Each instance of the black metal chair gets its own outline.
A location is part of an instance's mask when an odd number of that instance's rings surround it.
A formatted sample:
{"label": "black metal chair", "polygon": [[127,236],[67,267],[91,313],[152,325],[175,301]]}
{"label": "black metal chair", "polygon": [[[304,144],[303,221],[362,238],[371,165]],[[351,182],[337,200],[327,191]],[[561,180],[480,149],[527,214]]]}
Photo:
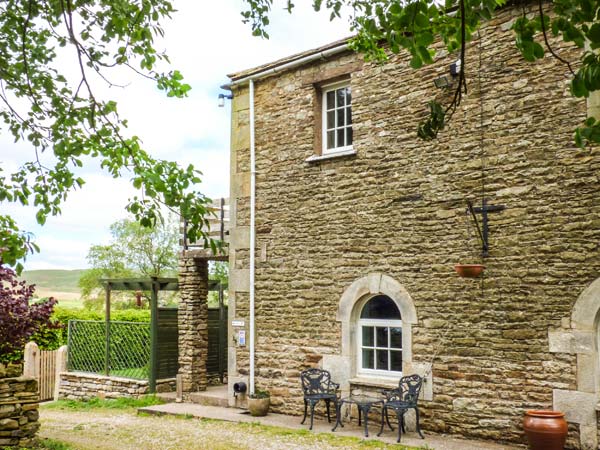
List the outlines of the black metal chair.
{"label": "black metal chair", "polygon": [[398,437],[397,442],[400,442],[401,433],[405,432],[404,415],[409,409],[414,409],[416,418],[416,430],[422,439],[425,439],[420,428],[419,418],[418,399],[423,382],[423,377],[416,375],[405,376],[400,379],[398,389],[386,390],[382,391],[386,398],[382,412],[381,428],[378,437],[382,434],[384,426],[384,418],[391,430],[394,430],[390,422],[388,413],[390,408],[396,413],[398,420]]}
{"label": "black metal chair", "polygon": [[338,396],[339,384],[332,382],[330,373],[326,370],[311,368],[301,372],[300,376],[304,397],[304,416],[301,424],[304,424],[307,417],[307,411],[309,404],[311,409],[310,426],[311,431],[313,427],[314,411],[316,404],[322,400],[326,403],[328,421],[331,422],[330,411],[330,403],[333,402],[337,415],[338,407]]}

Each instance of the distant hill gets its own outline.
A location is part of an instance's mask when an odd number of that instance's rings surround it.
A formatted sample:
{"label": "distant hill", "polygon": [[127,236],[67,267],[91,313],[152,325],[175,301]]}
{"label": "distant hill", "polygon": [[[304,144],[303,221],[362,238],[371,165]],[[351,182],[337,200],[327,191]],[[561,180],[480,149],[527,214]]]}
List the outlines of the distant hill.
{"label": "distant hill", "polygon": [[38,270],[24,271],[20,277],[25,280],[30,284],[36,284],[35,296],[40,298],[52,296],[56,297],[59,301],[74,300],[79,300],[80,296],[80,290],[78,284],[79,279],[85,269],[79,269],[77,270]]}

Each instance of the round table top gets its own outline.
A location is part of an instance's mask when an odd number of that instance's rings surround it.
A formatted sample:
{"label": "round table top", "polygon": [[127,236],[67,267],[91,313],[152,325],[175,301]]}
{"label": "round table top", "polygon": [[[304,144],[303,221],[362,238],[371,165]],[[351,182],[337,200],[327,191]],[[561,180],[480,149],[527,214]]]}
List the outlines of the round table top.
{"label": "round table top", "polygon": [[341,402],[345,403],[366,404],[382,403],[385,401],[381,398],[365,395],[352,395],[341,398]]}

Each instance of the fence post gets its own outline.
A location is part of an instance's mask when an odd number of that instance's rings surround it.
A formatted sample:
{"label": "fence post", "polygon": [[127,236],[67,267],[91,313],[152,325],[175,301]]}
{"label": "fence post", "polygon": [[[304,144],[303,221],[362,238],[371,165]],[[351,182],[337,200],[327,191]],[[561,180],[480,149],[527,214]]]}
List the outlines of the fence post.
{"label": "fence post", "polygon": [[60,374],[67,371],[67,362],[68,348],[65,344],[57,350],[56,357],[56,371],[54,393],[53,397],[55,401],[59,399],[60,389],[60,383],[61,379]]}
{"label": "fence post", "polygon": [[40,354],[38,345],[34,342],[29,342],[25,345],[24,360],[24,365],[23,376],[39,379],[40,371]]}
{"label": "fence post", "polygon": [[156,393],[156,382],[158,374],[158,295],[159,287],[155,277],[153,277],[151,296],[151,314],[150,333],[151,337],[150,358],[149,389],[149,393]]}
{"label": "fence post", "polygon": [[109,282],[106,287],[105,312],[105,338],[106,336],[105,349],[106,353],[105,358],[105,375],[108,376],[110,375],[110,344],[111,338],[110,331],[110,324],[111,316],[110,318],[111,310],[111,285]]}

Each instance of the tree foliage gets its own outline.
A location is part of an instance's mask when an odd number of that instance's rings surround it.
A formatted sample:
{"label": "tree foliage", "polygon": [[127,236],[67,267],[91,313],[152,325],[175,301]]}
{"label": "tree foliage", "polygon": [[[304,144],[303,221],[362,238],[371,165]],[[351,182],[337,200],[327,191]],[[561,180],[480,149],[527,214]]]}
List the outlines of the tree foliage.
{"label": "tree foliage", "polygon": [[[429,0],[313,0],[314,10],[329,9],[332,21],[346,11],[350,13],[351,28],[357,33],[351,41],[352,48],[365,54],[367,60],[382,62],[388,58],[389,53],[409,52],[411,68],[417,69],[435,61],[436,53],[433,44],[437,41],[442,42],[448,52],[456,54],[461,63],[459,76],[451,102],[445,106],[433,100],[429,105],[429,117],[418,125],[418,136],[424,139],[434,139],[443,128],[459,105],[468,88],[465,75],[468,69],[465,64],[466,43],[471,40],[483,21],[491,19],[497,9],[505,4],[506,0],[447,0],[440,2]],[[576,97],[588,97],[591,93],[600,89],[600,9],[600,0],[536,0],[532,4],[537,6],[537,13],[533,15],[525,14],[514,22],[515,43],[526,61],[532,62],[542,58],[548,53],[560,64],[567,68],[570,75],[571,93]],[[268,37],[269,14],[274,0],[244,0],[248,7],[242,14],[245,21],[251,23],[254,35]],[[580,147],[590,143],[600,143],[600,121],[595,118],[588,118],[575,132],[575,141]],[[550,37],[560,38],[565,42],[581,49],[579,61],[567,61],[550,43]],[[292,0],[285,0],[286,8],[292,12],[294,5]],[[552,17],[545,12],[545,5],[552,4]],[[531,4],[520,0],[515,3]]]}
{"label": "tree foliage", "polygon": [[[166,207],[189,220],[188,234],[191,240],[203,239],[206,245],[210,243],[202,228],[206,223],[207,198],[194,188],[200,181],[200,173],[192,165],[182,168],[174,162],[155,159],[143,148],[139,137],[127,135],[127,122],[119,117],[116,102],[99,98],[96,92],[98,84],[117,86],[110,78],[126,69],[137,75],[151,79],[170,97],[184,97],[190,89],[177,70],[163,70],[163,65],[169,62],[167,55],[156,50],[154,40],[163,35],[162,21],[170,17],[174,10],[169,0],[8,0],[0,3],[0,117],[3,124],[2,132],[11,134],[15,141],[28,142],[32,149],[31,158],[13,173],[5,173],[0,167],[0,202],[15,202],[35,205],[37,222],[43,225],[49,216],[60,214],[62,204],[71,191],[82,187],[85,181],[81,174],[86,157],[96,158],[104,170],[113,177],[128,176],[139,193],[129,200],[127,209],[142,226],[151,227],[159,220],[161,208]],[[35,249],[10,217],[0,214],[0,246],[5,263],[22,270],[19,262],[27,252]],[[75,74],[68,73],[67,66],[76,66]],[[4,224],[9,224],[10,234],[4,231]]]}
{"label": "tree foliage", "polygon": [[165,276],[173,275],[177,271],[178,257],[178,224],[172,218],[168,217],[158,222],[154,228],[145,228],[132,219],[123,219],[112,224],[110,228],[112,239],[108,245],[94,245],[90,247],[87,258],[91,268],[82,275],[79,283],[83,297],[90,297],[94,291],[101,287],[99,279],[109,278]]}
{"label": "tree foliage", "polygon": [[0,362],[10,362],[22,355],[23,348],[33,334],[44,326],[52,327],[50,319],[56,300],[51,298],[39,303],[31,303],[34,290],[34,285],[28,285],[23,281],[18,281],[15,271],[2,265],[0,260]]}

